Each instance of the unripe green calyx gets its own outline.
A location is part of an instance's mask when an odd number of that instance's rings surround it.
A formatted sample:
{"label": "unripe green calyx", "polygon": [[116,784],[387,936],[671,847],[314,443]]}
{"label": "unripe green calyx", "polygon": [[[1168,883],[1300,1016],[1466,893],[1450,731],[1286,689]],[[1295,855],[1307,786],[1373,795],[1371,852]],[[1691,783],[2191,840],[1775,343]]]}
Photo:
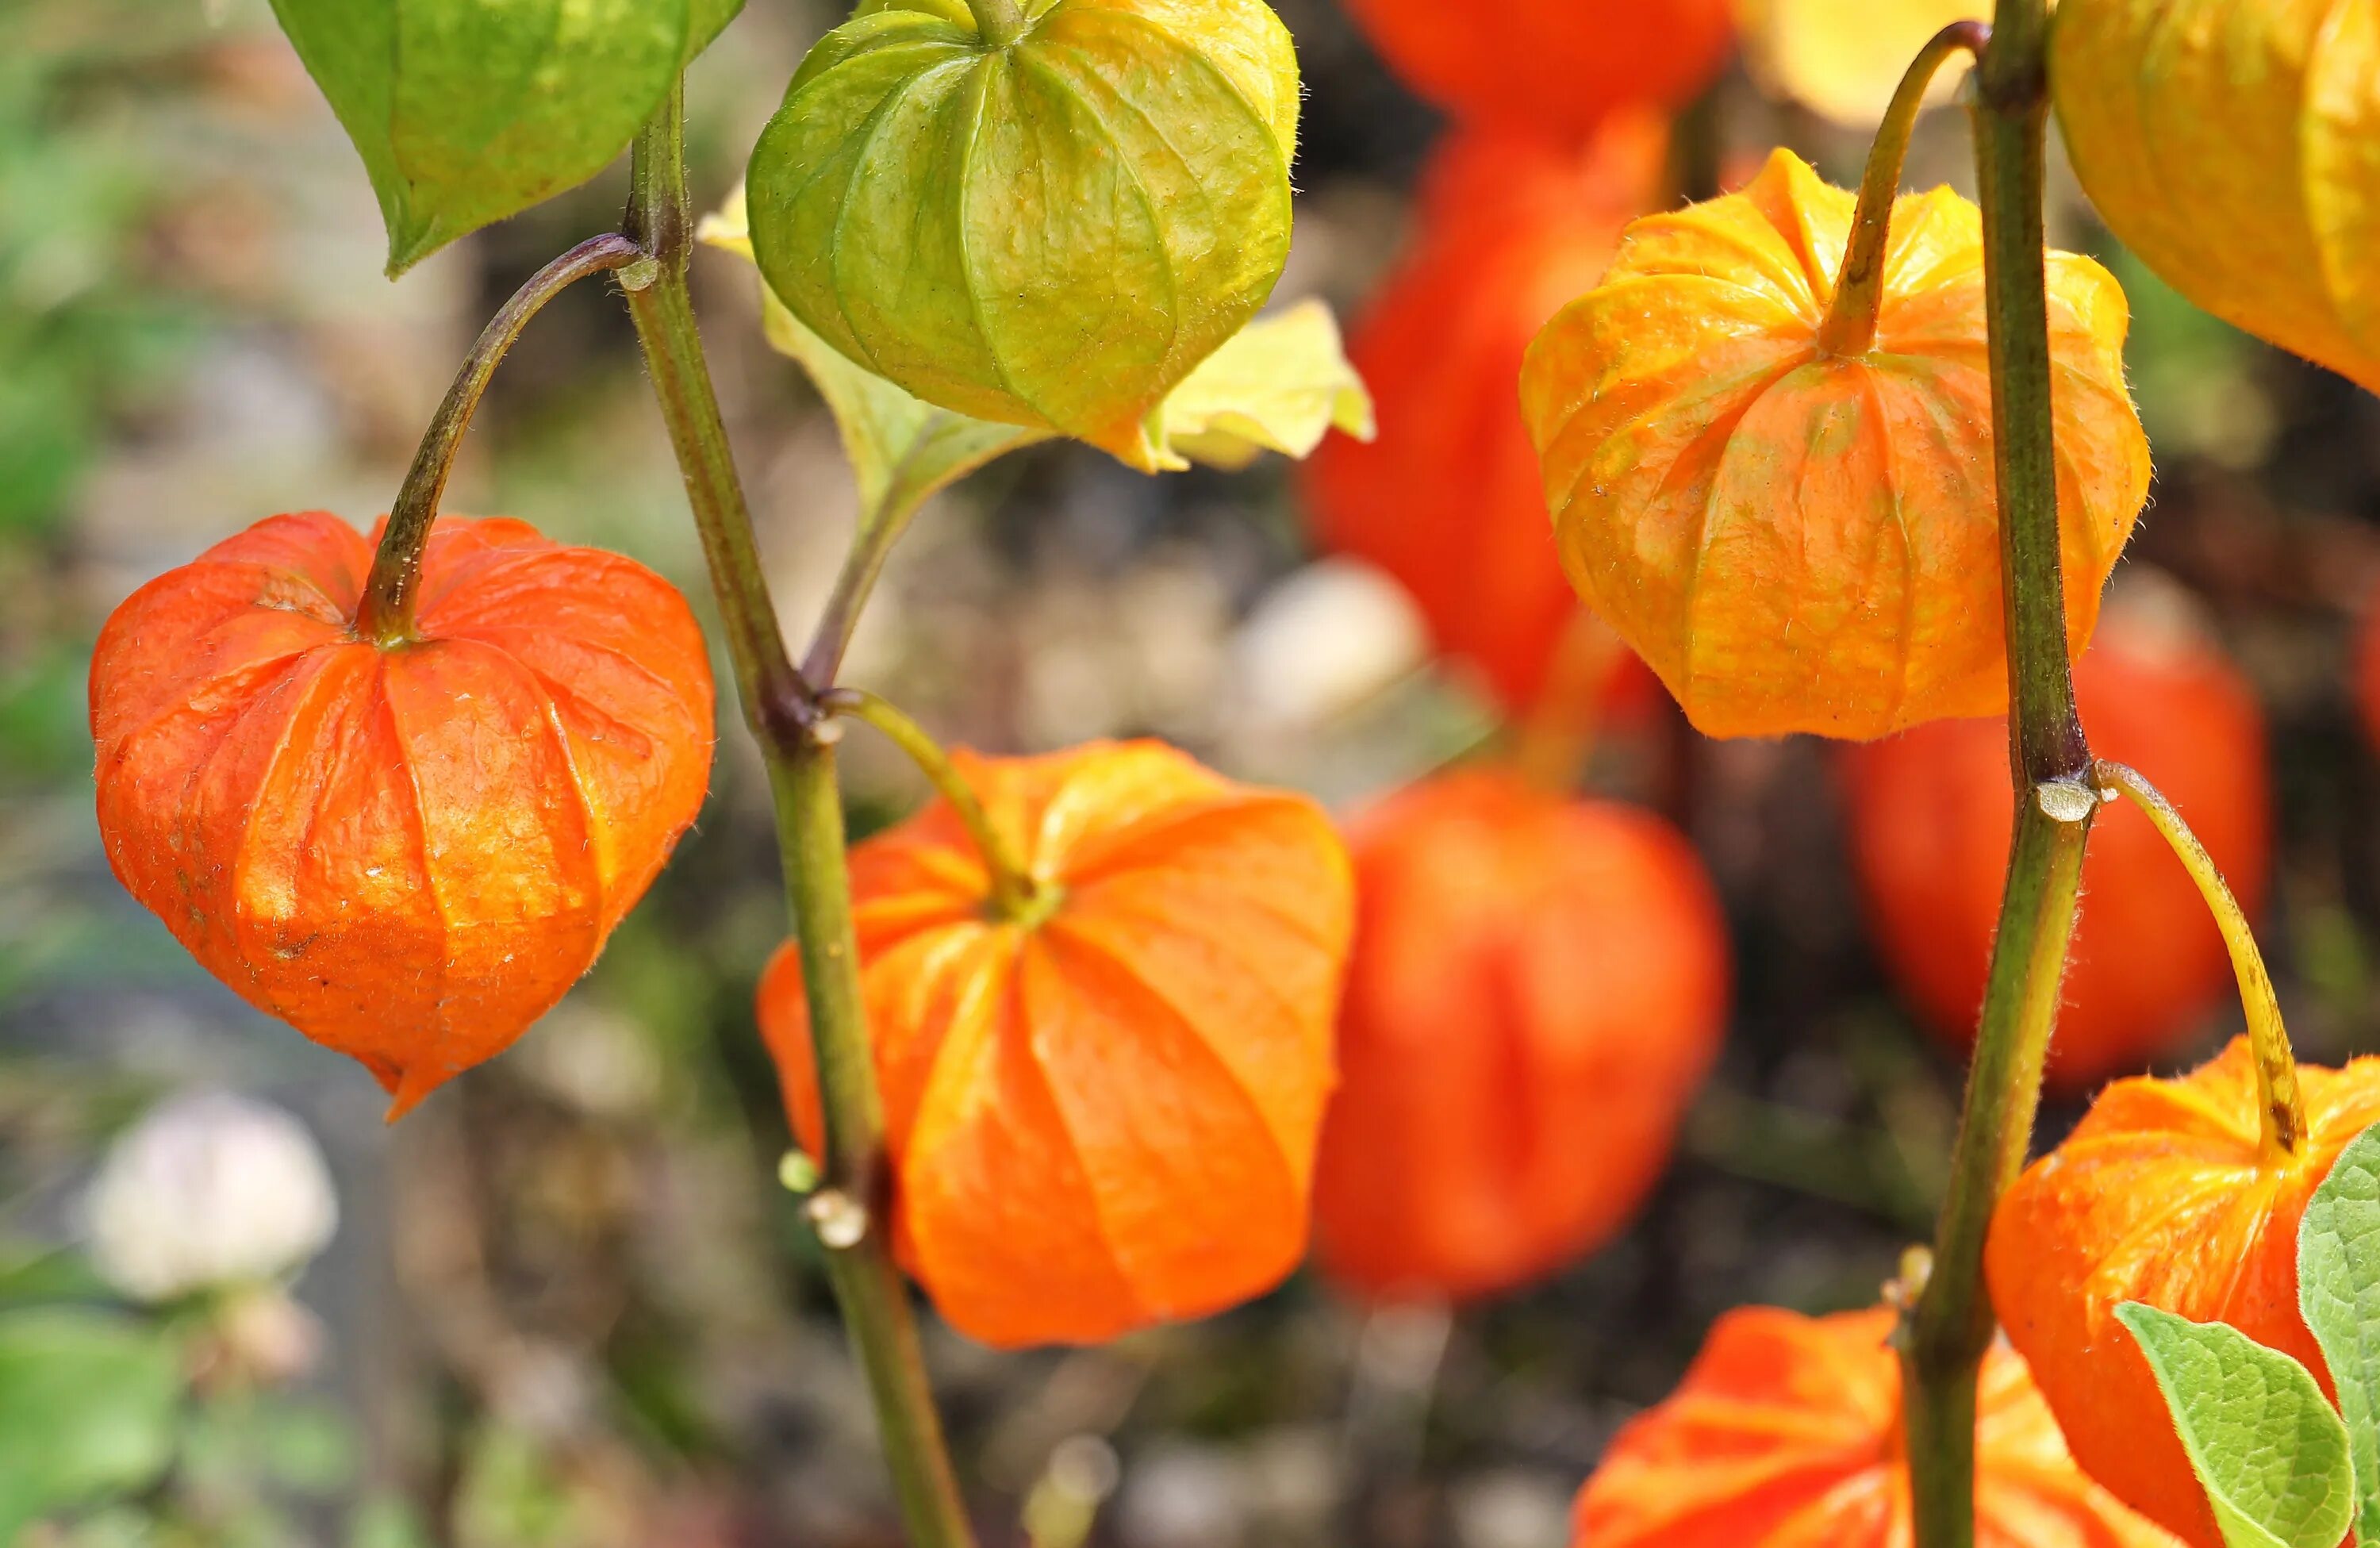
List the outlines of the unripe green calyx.
{"label": "unripe green calyx", "polygon": [[1024,0],[1022,30],[1005,44],[988,42],[962,0],[870,0],[808,55],[754,152],[748,182],[751,237],[762,276],[795,316],[844,354],[933,405],[1085,440],[1147,471],[1166,464],[1148,421],[1174,385],[1257,313],[1286,262],[1299,83],[1291,36],[1263,0]]}

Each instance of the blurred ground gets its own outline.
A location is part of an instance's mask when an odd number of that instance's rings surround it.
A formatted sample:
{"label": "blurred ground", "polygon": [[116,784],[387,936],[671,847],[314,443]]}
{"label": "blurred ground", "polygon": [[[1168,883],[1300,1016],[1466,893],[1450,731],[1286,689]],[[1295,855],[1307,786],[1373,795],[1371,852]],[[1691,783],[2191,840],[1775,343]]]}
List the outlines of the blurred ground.
{"label": "blurred ground", "polygon": [[[345,1438],[310,1469],[255,1464],[273,1511],[224,1510],[94,1542],[849,1545],[892,1542],[860,1395],[793,1205],[771,1180],[785,1128],[749,1015],[749,989],[783,926],[764,791],[740,730],[726,735],[711,809],[585,986],[521,1044],[391,1130],[364,1073],[248,1010],[193,965],[108,876],[92,822],[81,676],[98,621],[135,585],[270,511],[323,506],[360,520],[383,508],[456,357],[482,319],[537,263],[614,218],[621,171],[383,282],[374,202],[338,128],[256,0],[11,0],[0,8],[0,1298],[32,1294],[80,1228],[77,1202],[109,1134],[164,1093],[219,1086],[264,1095],[299,1114],[329,1151],[345,1219],[299,1289],[328,1332],[296,1429]],[[1141,1548],[1360,1544],[1529,1548],[1562,1542],[1568,1499],[1614,1426],[1669,1388],[1719,1310],[1755,1299],[1817,1310],[1866,1303],[1930,1217],[1954,1115],[1957,1074],[1896,1006],[1861,935],[1824,749],[1801,743],[1712,746],[1669,722],[1602,759],[1602,786],[1661,804],[1695,836],[1727,896],[1741,966],[1730,1045],[1670,1180],[1627,1237],[1548,1286],[1458,1317],[1366,1319],[1306,1278],[1235,1314],[1083,1352],[999,1358],[937,1332],[930,1357],[989,1542],[1034,1498],[1039,1542],[1072,1541],[1068,1504],[1112,1493],[1089,1541]],[[1480,706],[1417,668],[1350,705],[1337,685],[1409,650],[1398,617],[1311,573],[1284,468],[1147,481],[1079,448],[1014,457],[938,504],[899,555],[851,668],[951,738],[1004,750],[1135,732],[1167,736],[1231,771],[1355,801],[1459,752],[1488,728]],[[2275,735],[2279,854],[2268,949],[2305,1054],[2379,1049],[2380,783],[2349,698],[2347,637],[2380,560],[2380,403],[2209,323],[2116,256],[2136,308],[2131,366],[2161,464],[2156,499],[2129,563],[2163,568],[2197,592],[2265,699]],[[589,285],[556,302],[500,373],[448,503],[633,553],[699,593],[698,554],[617,302]],[[1385,77],[1329,0],[1282,0],[1308,79],[1297,250],[1281,292],[1354,307],[1393,251],[1434,120]],[[795,369],[761,346],[748,270],[706,254],[695,276],[715,367],[789,615],[821,598],[854,511],[832,429]],[[697,197],[715,202],[829,6],[821,0],[753,0],[692,79]],[[1850,182],[1863,147],[1730,80],[1718,104],[1731,150],[1792,141]],[[918,798],[892,756],[856,737],[849,769],[856,823],[877,825]],[[1912,181],[1965,180],[1959,115],[1937,114],[1922,128]],[[2106,248],[2069,208],[2054,216],[2061,242]]]}

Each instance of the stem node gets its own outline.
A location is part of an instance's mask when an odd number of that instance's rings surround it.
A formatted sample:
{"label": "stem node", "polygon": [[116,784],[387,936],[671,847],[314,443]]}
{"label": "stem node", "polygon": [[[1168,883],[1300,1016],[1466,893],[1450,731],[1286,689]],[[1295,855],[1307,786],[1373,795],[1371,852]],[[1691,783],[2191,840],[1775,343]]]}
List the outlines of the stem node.
{"label": "stem node", "polygon": [[868,1235],[870,1222],[868,1208],[840,1188],[827,1188],[813,1193],[806,1204],[803,1212],[811,1224],[821,1245],[835,1252],[847,1251],[860,1245]]}
{"label": "stem node", "polygon": [[760,745],[774,800],[780,849],[802,963],[825,1135],[813,1168],[819,1187],[803,1207],[828,1252],[827,1267],[855,1353],[870,1387],[882,1449],[912,1548],[973,1548],[974,1540],[929,1385],[909,1293],[892,1258],[886,1232],[871,1229],[890,1194],[883,1121],[861,990],[833,738],[823,735],[817,697],[787,654],[686,286],[687,255],[681,83],[674,88],[634,141],[626,230],[651,268],[645,285],[626,288],[630,312],[680,465],[723,619],[747,719]]}
{"label": "stem node", "polygon": [[2101,793],[2086,779],[2047,779],[2034,786],[2034,799],[2044,814],[2055,822],[2067,824],[2086,823],[2102,804]]}
{"label": "stem node", "polygon": [[1996,1206],[2026,1158],[2079,896],[2082,863],[2097,801],[2090,750],[2075,710],[2060,565],[2044,232],[2046,0],[1999,0],[1980,63],[1973,129],[1983,233],[1994,454],[2009,677],[2010,763],[2018,798],[2009,872],[1932,1271],[1905,1328],[1903,1420],[1916,1548],[1972,1548],[1975,1539],[1973,1480],[1976,1383],[1995,1321],[1981,1283],[1983,1249]]}

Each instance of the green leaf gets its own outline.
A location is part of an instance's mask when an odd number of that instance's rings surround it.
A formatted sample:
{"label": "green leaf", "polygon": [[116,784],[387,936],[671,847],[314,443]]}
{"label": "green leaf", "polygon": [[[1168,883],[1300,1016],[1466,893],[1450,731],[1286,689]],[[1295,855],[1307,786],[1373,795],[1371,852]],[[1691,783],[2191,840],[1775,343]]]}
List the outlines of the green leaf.
{"label": "green leaf", "polygon": [[[1194,370],[1151,415],[1148,428],[1158,468],[1177,471],[1195,460],[1234,471],[1267,449],[1304,458],[1333,427],[1368,441],[1375,433],[1371,400],[1344,353],[1339,330],[1326,304],[1310,299],[1253,322]],[[855,363],[802,323],[764,284],[761,287],[764,334],[774,347],[802,364],[835,418],[867,510],[878,509],[896,481],[906,497],[917,501],[1013,449],[1051,438],[1050,432],[983,421],[929,404]],[[752,260],[744,194],[739,190],[698,225],[698,239]]]}
{"label": "green leaf", "polygon": [[2346,1428],[2303,1365],[2220,1323],[2200,1324],[2139,1302],[2128,1302],[2116,1311],[2149,1359],[2184,1446],[2229,1548],[2337,1548],[2354,1514],[2354,1480]]}
{"label": "green leaf", "polygon": [[[104,1298],[112,1293],[80,1252],[0,1237],[0,1307],[22,1304],[52,1303]],[[7,723],[1,717],[0,727]]]}
{"label": "green leaf", "polygon": [[684,68],[741,7],[742,0],[272,0],[280,22],[360,153],[381,204],[390,240],[388,270],[392,277],[456,238],[593,177],[619,155]]}
{"label": "green leaf", "polygon": [[154,1327],[121,1316],[81,1308],[43,1308],[0,1314],[0,1542],[11,1542],[25,1526],[49,1513],[143,1488],[161,1474],[173,1456],[182,1384],[175,1345]]}
{"label": "green leaf", "polygon": [[2357,1533],[2363,1543],[2380,1542],[2380,1127],[2366,1130],[2345,1149],[2309,1204],[2301,1225],[2298,1251],[2301,1309],[2324,1354],[2338,1392],[2351,1446],[2358,1483]]}

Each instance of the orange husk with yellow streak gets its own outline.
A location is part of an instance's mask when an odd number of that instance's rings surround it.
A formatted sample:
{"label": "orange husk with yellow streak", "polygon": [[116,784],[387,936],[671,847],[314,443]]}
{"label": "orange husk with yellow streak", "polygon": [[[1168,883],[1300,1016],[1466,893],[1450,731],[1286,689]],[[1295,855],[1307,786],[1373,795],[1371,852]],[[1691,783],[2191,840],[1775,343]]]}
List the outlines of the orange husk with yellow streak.
{"label": "orange husk with yellow streak", "polygon": [[[1679,1390],[1621,1431],[1575,1503],[1575,1548],[1907,1548],[1912,1533],[1909,1472],[1900,1440],[1900,1368],[1889,1343],[1898,1313],[1885,1308],[1818,1318],[1755,1306],[1721,1318]],[[2168,1535],[2122,1505],[2077,1469],[2021,1357],[1997,1343],[1984,1358],[1976,1397],[1974,1548],[2180,1548]]]}
{"label": "orange husk with yellow streak", "polygon": [[582,977],[703,804],[713,747],[713,686],[702,636],[683,597],[657,575],[621,555],[552,542],[516,520],[440,518],[423,554],[414,639],[390,647],[357,637],[354,624],[373,548],[337,516],[311,512],[270,518],[144,586],[113,613],[97,642],[89,682],[101,832],[115,872],[206,968],[256,1006],[365,1065],[393,1097],[392,1120],[455,1074],[501,1052]]}
{"label": "orange husk with yellow streak", "polygon": [[[1864,740],[1939,717],[1998,713],[2006,704],[2006,667],[1979,214],[1947,189],[1895,201],[1872,345],[1841,356],[1821,345],[1855,202],[1782,150],[1742,192],[1634,223],[1604,282],[1554,317],[1531,347],[1520,385],[1562,559],[1573,585],[1663,679],[1698,729],[1718,737],[1805,732]],[[2101,590],[2147,496],[2150,454],[2122,377],[2128,309],[2115,280],[2088,258],[2051,251],[2047,264],[2060,542],[2070,649],[2080,654],[2095,621]]]}
{"label": "orange husk with yellow streak", "polygon": [[2257,1342],[2295,1358],[2333,1391],[2325,1362],[2300,1311],[2296,1249],[2302,1213],[2345,1147],[2380,1116],[2380,1059],[2356,1059],[2340,1070],[2297,1067],[2306,1127],[2293,1152],[2266,1139],[2265,1105],[2249,1038],[2239,1038],[2216,1059],[2180,1079],[2134,1079],[2109,1085],[2069,1139],[2022,1176],[1995,1212],[1985,1262],[1993,1305],[2010,1339],[2026,1357],[2080,1463],[2112,1493],[2200,1548],[2222,1548],[2223,1540],[2145,1358],[2113,1313],[2134,1299],[2197,1322],[2223,1321]]}
{"label": "orange husk with yellow streak", "polygon": [[[1317,1135],[1334,1077],[1332,1026],[1352,925],[1352,880],[1346,852],[1321,811],[1305,798],[1232,784],[1160,743],[1095,744],[1034,759],[953,755],[957,774],[1029,874],[1034,899],[1017,914],[1002,913],[981,853],[947,799],[853,849],[849,858],[862,987],[894,1176],[892,1249],[953,1326],[996,1347],[1099,1342],[1148,1324],[1210,1313],[1269,1289],[1305,1251]],[[768,968],[758,1007],[797,1138],[815,1154],[825,1140],[799,957],[788,947]]]}

